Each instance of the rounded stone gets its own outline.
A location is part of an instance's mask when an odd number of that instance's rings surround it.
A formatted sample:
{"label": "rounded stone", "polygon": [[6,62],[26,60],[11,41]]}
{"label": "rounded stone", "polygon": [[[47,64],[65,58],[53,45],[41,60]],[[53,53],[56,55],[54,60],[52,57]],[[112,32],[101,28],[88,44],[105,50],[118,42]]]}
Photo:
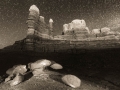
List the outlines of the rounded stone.
{"label": "rounded stone", "polygon": [[73,88],[77,88],[80,87],[81,83],[81,80],[77,77],[73,75],[66,75],[62,77],[62,81],[67,85]]}
{"label": "rounded stone", "polygon": [[40,60],[35,61],[37,62],[31,63],[29,65],[30,69],[32,70],[40,68],[44,68],[51,65],[51,61],[44,59]]}
{"label": "rounded stone", "polygon": [[63,69],[62,65],[61,65],[57,63],[54,63],[56,64],[52,64],[50,67],[53,69],[57,69],[55,70],[62,69]]}

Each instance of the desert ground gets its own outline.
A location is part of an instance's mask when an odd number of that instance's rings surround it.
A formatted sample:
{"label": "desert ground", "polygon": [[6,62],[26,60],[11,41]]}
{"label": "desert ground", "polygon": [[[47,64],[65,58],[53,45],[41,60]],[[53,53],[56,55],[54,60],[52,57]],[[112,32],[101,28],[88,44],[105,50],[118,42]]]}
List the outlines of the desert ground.
{"label": "desert ground", "polygon": [[[31,51],[7,51],[1,50],[0,53],[0,75],[1,77],[0,90],[120,90],[120,49],[118,48],[114,49],[110,49],[96,50],[83,50],[79,53],[60,53],[56,52],[52,53],[43,53]],[[20,64],[24,64],[26,65],[31,62],[33,62],[40,59],[46,59],[50,60],[55,61],[63,66],[63,69],[61,70],[54,70],[50,68],[46,71],[47,74],[35,77],[30,73],[25,76],[25,80],[23,82],[16,86],[11,87],[9,84],[9,81],[8,83],[4,83],[4,79],[6,70],[10,68],[14,65]],[[66,85],[61,81],[61,77],[67,74],[71,74],[76,76],[81,79],[81,86],[78,88],[74,89]]]}

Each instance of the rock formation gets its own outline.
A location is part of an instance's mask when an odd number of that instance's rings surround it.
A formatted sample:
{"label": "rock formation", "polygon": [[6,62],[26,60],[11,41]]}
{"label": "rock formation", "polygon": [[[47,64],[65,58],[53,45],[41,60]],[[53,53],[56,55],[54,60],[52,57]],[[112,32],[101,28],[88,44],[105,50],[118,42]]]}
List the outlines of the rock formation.
{"label": "rock formation", "polygon": [[[62,36],[66,39],[70,39],[68,40],[73,39],[87,38],[87,35],[90,34],[89,28],[86,26],[86,24],[85,20],[81,19],[83,20],[77,19],[73,20],[71,23],[67,24],[64,24],[63,27],[63,31],[64,35]],[[72,36],[72,37],[71,38],[71,36]]]}
{"label": "rock formation", "polygon": [[68,28],[69,24],[64,24],[63,27],[63,31],[64,35],[68,30],[69,32],[69,26]]}
{"label": "rock formation", "polygon": [[93,29],[91,32],[91,34],[95,35],[97,37],[99,36],[97,35],[101,33],[101,30],[99,29]]}
{"label": "rock formation", "polygon": [[49,29],[49,35],[53,36],[53,19],[50,18],[49,21],[49,27],[50,31]]}
{"label": "rock formation", "polygon": [[23,82],[24,78],[24,76],[19,73],[15,76],[15,78],[10,82],[10,86],[14,86],[19,84],[19,83]]}
{"label": "rock formation", "polygon": [[[76,19],[74,20],[70,23],[68,24],[64,24],[63,27],[63,32],[66,33],[68,31],[72,31],[77,32],[75,31],[80,32],[82,32],[80,33],[85,32],[89,33],[89,30],[87,26],[86,28],[86,22],[83,20]],[[87,29],[87,30],[86,31],[86,29]]]}
{"label": "rock formation", "polygon": [[86,28],[86,24],[85,20],[81,19],[83,20],[76,19],[71,22],[74,30],[75,30],[79,29],[77,30],[84,29]]}
{"label": "rock formation", "polygon": [[27,22],[26,22],[28,26],[28,30],[27,35],[33,35],[35,30],[37,29],[37,23],[39,19],[38,16],[39,18],[39,9],[34,5],[32,5],[29,10],[30,13],[29,14]]}
{"label": "rock formation", "polygon": [[105,33],[105,34],[109,32],[110,32],[110,28],[106,27],[102,27],[104,28],[101,28],[101,33]]}
{"label": "rock formation", "polygon": [[[32,5],[29,10],[29,12],[28,19],[26,23],[27,23],[28,29],[26,38],[20,41],[16,41],[14,45],[9,47],[6,47],[5,50],[10,49],[11,47],[15,49],[13,50],[32,50],[42,52],[51,52],[62,51],[66,51],[73,48],[71,47],[74,46],[70,44],[74,44],[77,46],[74,48],[80,49],[84,47],[85,49],[87,45],[85,45],[82,44],[84,43],[80,41],[84,41],[85,44],[87,40],[88,41],[92,41],[88,43],[91,43],[95,40],[109,40],[113,39],[118,40],[120,37],[120,33],[118,32],[111,31],[109,27],[104,27],[100,29],[93,29],[90,33],[90,31],[86,24],[85,20],[81,19],[83,20],[77,19],[73,20],[69,23],[68,24],[64,24],[63,27],[62,35],[54,35],[53,32],[54,30],[53,25],[53,21],[50,17],[48,24],[45,21],[45,20],[44,16],[40,16],[40,12],[38,8],[34,5]],[[91,45],[93,44],[88,45],[89,46],[93,48],[95,47]]]}
{"label": "rock formation", "polygon": [[40,16],[40,21],[43,23],[45,23],[44,17],[42,16]]}
{"label": "rock formation", "polygon": [[49,25],[46,24],[44,19],[46,19],[42,16],[38,16],[40,15],[40,12],[38,8],[36,7],[38,6],[32,5],[29,10],[29,14],[27,22],[28,28],[27,34],[27,38],[28,40],[28,36],[35,35],[39,36],[40,37],[49,39],[52,38],[51,33],[49,32],[53,32],[53,21],[51,18],[49,21]]}
{"label": "rock formation", "polygon": [[53,26],[53,19],[50,18],[49,22],[49,26],[52,30]]}

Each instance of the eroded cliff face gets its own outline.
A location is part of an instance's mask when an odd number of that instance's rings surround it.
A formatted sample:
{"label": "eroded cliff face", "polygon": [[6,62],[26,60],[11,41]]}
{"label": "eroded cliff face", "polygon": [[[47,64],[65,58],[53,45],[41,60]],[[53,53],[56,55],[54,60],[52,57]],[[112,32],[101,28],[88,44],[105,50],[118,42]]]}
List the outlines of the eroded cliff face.
{"label": "eroded cliff face", "polygon": [[70,50],[71,52],[75,47],[76,51],[78,48],[78,50],[82,48],[110,48],[119,47],[120,35],[120,33],[114,31],[110,29],[112,28],[106,27],[90,30],[89,29],[85,21],[85,20],[76,19],[71,21],[70,23],[66,24],[63,25],[63,33],[59,35],[53,36],[54,29],[53,25],[53,21],[50,17],[48,24],[45,21],[45,20],[44,16],[40,16],[40,12],[36,5],[32,5],[29,10],[29,14],[28,16],[27,23],[26,21],[28,27],[27,34],[26,38],[20,41],[16,41],[11,47],[6,48],[6,49],[26,50],[33,50],[43,52],[54,52],[65,51],[65,52]]}
{"label": "eroded cliff face", "polygon": [[49,20],[49,24],[46,24],[44,16],[40,16],[40,12],[38,8],[36,7],[38,6],[32,5],[29,10],[29,13],[27,22],[26,22],[28,27],[27,34],[27,39],[28,37],[29,36],[33,36],[31,35],[35,36],[34,35],[41,37],[46,38],[48,39],[53,37],[52,36],[51,34],[53,33],[51,33],[53,30],[52,31],[53,27],[52,25],[53,21],[52,19]]}

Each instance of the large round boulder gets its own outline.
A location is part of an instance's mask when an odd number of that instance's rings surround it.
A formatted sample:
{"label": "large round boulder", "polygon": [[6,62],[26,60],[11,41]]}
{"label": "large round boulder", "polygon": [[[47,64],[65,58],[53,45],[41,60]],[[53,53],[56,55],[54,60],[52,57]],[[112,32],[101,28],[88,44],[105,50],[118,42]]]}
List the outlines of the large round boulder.
{"label": "large round boulder", "polygon": [[71,88],[76,88],[80,87],[81,83],[81,80],[77,77],[73,75],[66,75],[62,77],[62,81],[67,85],[73,87]]}

